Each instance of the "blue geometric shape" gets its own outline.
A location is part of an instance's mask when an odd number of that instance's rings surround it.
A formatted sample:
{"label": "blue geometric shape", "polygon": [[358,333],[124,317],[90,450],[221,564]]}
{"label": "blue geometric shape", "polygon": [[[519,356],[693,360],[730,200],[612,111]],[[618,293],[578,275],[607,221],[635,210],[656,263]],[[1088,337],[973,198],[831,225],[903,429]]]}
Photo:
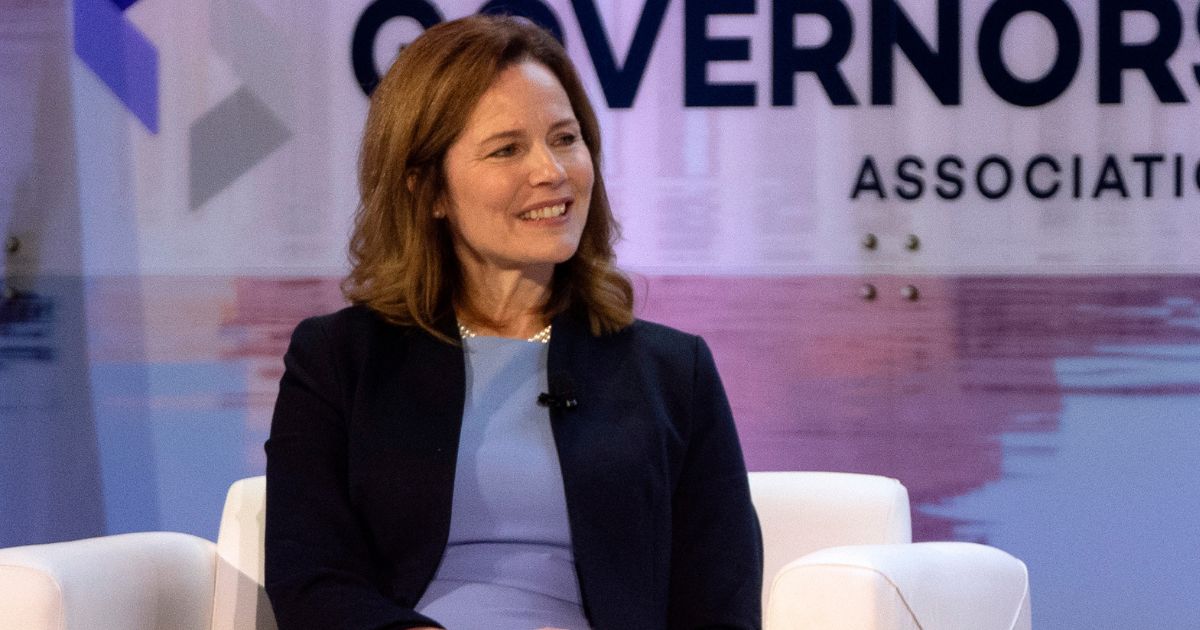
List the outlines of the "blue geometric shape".
{"label": "blue geometric shape", "polygon": [[122,8],[132,5],[134,1],[116,0],[74,0],[75,43],[76,54],[113,92],[129,111],[133,113],[151,133],[158,133],[158,64],[157,51],[153,44],[123,17]]}

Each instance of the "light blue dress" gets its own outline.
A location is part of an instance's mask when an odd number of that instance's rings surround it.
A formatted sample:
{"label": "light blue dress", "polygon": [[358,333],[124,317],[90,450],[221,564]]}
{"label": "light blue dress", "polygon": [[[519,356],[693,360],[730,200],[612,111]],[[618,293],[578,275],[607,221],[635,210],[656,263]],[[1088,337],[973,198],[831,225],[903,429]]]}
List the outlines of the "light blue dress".
{"label": "light blue dress", "polygon": [[417,605],[417,610],[452,630],[534,630],[544,627],[587,630],[573,557],[562,477],[547,409],[536,404],[538,393],[548,391],[546,369],[549,344],[483,336],[464,339],[467,389],[454,488],[449,541],[434,579]]}

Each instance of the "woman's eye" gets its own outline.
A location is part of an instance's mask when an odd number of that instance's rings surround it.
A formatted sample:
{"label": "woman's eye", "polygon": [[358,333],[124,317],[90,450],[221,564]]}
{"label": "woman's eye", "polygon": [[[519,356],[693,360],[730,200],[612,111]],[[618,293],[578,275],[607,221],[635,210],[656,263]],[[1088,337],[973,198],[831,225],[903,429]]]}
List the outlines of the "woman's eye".
{"label": "woman's eye", "polygon": [[511,156],[515,154],[517,149],[515,145],[507,145],[498,149],[490,154],[493,157],[507,157]]}
{"label": "woman's eye", "polygon": [[567,146],[576,143],[578,140],[578,135],[571,133],[565,133],[560,135],[558,140],[560,145]]}

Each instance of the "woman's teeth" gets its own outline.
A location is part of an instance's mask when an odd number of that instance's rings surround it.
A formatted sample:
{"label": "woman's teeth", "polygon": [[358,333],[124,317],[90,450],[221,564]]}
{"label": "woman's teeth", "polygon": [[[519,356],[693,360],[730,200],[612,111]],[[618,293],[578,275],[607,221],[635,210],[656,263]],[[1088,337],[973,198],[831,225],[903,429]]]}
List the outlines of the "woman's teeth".
{"label": "woman's teeth", "polygon": [[564,203],[525,212],[518,217],[524,220],[534,220],[552,218],[565,214],[566,210],[566,204]]}

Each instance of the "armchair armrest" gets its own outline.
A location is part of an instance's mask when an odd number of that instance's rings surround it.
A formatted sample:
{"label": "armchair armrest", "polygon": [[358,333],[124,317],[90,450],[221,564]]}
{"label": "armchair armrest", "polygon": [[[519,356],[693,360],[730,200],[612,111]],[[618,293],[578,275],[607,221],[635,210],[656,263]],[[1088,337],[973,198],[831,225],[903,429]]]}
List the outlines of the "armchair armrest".
{"label": "armchair armrest", "polygon": [[0,630],[209,630],[212,616],[215,557],[214,543],[184,533],[150,532],[108,536],[67,542],[0,549]]}
{"label": "armchair armrest", "polygon": [[1029,630],[1031,623],[1027,568],[1021,561],[998,549],[972,543],[942,542],[934,543],[845,546],[816,551],[790,563],[779,572],[772,585],[766,613],[766,627],[772,630],[956,630],[966,628],[977,630]]}
{"label": "armchair armrest", "polygon": [[911,543],[911,519],[907,490],[895,479],[873,475],[834,472],[796,471],[749,472],[752,498],[761,523],[764,548],[763,607],[765,612],[771,580],[787,563],[821,549],[850,545]]}

